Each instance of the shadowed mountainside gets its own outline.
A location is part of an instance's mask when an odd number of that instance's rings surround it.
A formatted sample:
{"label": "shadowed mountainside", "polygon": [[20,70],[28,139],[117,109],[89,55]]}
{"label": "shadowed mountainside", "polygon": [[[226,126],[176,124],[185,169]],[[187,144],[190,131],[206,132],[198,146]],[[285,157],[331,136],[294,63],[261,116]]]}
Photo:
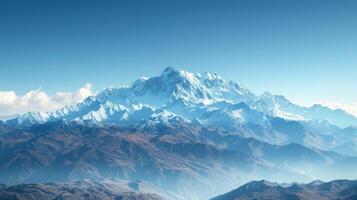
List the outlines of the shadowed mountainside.
{"label": "shadowed mountainside", "polygon": [[[310,149],[298,144],[293,144],[280,146],[268,144],[252,138],[243,138],[237,135],[229,135],[222,133],[217,129],[209,129],[205,127],[183,122],[148,126],[122,127],[117,126],[103,127],[90,127],[71,122],[53,122],[26,128],[11,128],[0,134],[0,181],[8,184],[54,182],[61,182],[86,179],[115,178],[131,181],[142,180],[152,183],[163,190],[168,191],[173,198],[184,199],[190,198],[195,199],[209,198],[240,183],[261,177],[270,180],[283,181],[304,181],[311,180],[311,176],[328,174],[335,177],[348,176],[357,170],[357,158],[324,151]],[[348,173],[342,169],[349,169]]]}

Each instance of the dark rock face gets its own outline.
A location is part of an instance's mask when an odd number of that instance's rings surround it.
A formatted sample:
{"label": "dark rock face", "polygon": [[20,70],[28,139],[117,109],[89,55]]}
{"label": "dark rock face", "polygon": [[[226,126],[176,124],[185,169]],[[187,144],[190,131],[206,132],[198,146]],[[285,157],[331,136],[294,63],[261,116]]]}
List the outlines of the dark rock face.
{"label": "dark rock face", "polygon": [[71,183],[63,184],[24,184],[12,186],[4,186],[0,187],[0,200],[40,200],[45,199],[68,200],[94,200],[98,199],[109,200],[164,200],[164,198],[156,194],[143,191],[137,190],[131,190],[128,186],[129,183],[112,181],[105,180],[100,182],[79,181]]}
{"label": "dark rock face", "polygon": [[343,180],[336,180],[329,182],[313,182],[309,184],[295,184],[285,187],[275,183],[271,183],[266,181],[254,181],[246,184],[230,192],[214,198],[210,200],[266,200],[270,199],[279,200],[345,200],[356,199],[357,195],[357,181]]}

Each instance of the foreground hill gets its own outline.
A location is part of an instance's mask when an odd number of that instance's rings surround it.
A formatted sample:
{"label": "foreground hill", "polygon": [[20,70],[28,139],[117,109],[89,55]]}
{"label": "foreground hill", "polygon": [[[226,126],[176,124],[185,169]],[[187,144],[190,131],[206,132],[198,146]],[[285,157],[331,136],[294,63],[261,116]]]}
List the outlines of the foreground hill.
{"label": "foreground hill", "polygon": [[0,185],[0,200],[29,200],[50,199],[73,200],[94,200],[98,199],[107,200],[166,200],[157,194],[153,193],[154,191],[148,186],[141,182],[128,183],[123,181],[107,180],[101,180],[100,182],[86,181],[79,181],[70,183],[54,184],[56,183],[38,184],[24,184],[12,186]]}
{"label": "foreground hill", "polygon": [[265,181],[254,181],[246,184],[230,192],[212,199],[210,200],[266,200],[270,199],[279,200],[352,200],[357,199],[357,181],[341,180],[334,180],[336,181],[326,182],[315,181],[308,184],[300,184],[282,185]]}

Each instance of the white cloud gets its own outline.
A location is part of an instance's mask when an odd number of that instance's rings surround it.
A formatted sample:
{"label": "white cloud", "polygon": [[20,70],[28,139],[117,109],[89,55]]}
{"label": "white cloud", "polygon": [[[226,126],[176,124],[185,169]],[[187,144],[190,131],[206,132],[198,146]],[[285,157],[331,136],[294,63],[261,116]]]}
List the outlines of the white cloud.
{"label": "white cloud", "polygon": [[44,112],[49,111],[53,111],[62,107],[80,102],[84,100],[88,96],[94,95],[91,84],[88,83],[78,90],[74,92],[58,92],[51,96],[41,90],[32,90],[21,96],[17,95],[15,91],[0,91],[0,116],[6,116],[23,113],[29,111],[42,111]]}
{"label": "white cloud", "polygon": [[318,103],[322,105],[323,105],[332,109],[340,109],[345,111],[357,117],[357,103],[349,103],[333,101],[322,101]]}

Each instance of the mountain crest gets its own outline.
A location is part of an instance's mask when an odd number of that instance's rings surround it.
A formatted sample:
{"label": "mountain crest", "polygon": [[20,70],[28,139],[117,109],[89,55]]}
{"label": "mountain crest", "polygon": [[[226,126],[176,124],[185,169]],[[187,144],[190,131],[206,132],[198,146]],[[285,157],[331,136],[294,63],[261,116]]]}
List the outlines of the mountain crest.
{"label": "mountain crest", "polygon": [[[310,108],[300,106],[292,103],[283,96],[274,95],[268,92],[260,96],[256,95],[241,85],[233,81],[226,81],[221,76],[216,73],[193,73],[172,67],[166,67],[160,75],[149,78],[143,77],[138,79],[128,86],[114,87],[109,87],[97,95],[89,97],[80,103],[66,107],[50,113],[42,113],[30,112],[8,121],[12,123],[29,125],[62,119],[98,123],[120,123],[129,124],[144,120],[150,119],[151,115],[160,112],[163,108],[174,114],[186,119],[191,120],[199,118],[203,116],[213,116],[210,112],[216,110],[216,114],[223,113],[230,120],[239,120],[237,121],[228,121],[227,124],[233,124],[245,122],[250,122],[246,119],[242,119],[240,111],[229,110],[223,111],[218,111],[220,110],[242,102],[255,111],[268,116],[279,117],[291,120],[316,120],[323,119],[339,126],[344,126],[357,125],[357,119],[343,111],[314,106]],[[248,119],[253,120],[260,115],[254,114],[254,117],[246,116]],[[261,118],[254,121],[263,121]],[[143,105],[136,107],[132,105]]]}

